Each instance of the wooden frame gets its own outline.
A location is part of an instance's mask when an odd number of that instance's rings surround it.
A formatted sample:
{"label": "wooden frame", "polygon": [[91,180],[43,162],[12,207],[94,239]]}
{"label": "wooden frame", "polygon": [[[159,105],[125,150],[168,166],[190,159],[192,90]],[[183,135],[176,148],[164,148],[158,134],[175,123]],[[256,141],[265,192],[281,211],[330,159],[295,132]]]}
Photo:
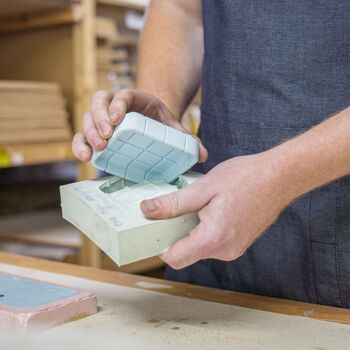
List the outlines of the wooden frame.
{"label": "wooden frame", "polygon": [[180,296],[188,298],[215,302],[223,304],[234,305],[252,309],[289,315],[305,317],[327,321],[350,324],[350,310],[295,301],[291,300],[274,298],[205,287],[176,282],[119,272],[109,271],[88,267],[80,266],[34,258],[0,252],[0,263],[2,263],[62,274],[118,285],[141,289],[151,290],[166,294]]}
{"label": "wooden frame", "polygon": [[[115,15],[126,9],[144,11],[149,1],[144,0],[5,0],[6,4],[0,8],[0,79],[50,81],[59,83],[67,100],[69,113],[73,116],[72,122],[74,131],[80,130],[83,113],[89,110],[91,94],[96,90],[97,83],[96,54],[96,39],[95,20],[97,11],[107,12],[111,15]],[[0,145],[0,167],[17,166],[74,159],[69,143],[43,143],[34,145]],[[79,260],[81,264],[97,267],[102,267],[102,258],[100,250],[82,234],[82,246]],[[80,163],[79,168],[78,180],[90,179],[97,176],[97,172],[91,165]]]}

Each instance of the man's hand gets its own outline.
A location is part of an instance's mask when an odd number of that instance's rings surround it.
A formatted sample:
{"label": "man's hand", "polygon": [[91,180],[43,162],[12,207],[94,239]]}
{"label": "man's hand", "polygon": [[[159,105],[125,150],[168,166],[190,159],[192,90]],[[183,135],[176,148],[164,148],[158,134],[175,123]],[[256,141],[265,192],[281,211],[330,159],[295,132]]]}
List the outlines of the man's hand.
{"label": "man's hand", "polygon": [[229,261],[241,256],[252,243],[269,227],[288,204],[300,196],[318,187],[350,174],[350,107],[296,137],[260,154],[234,158],[220,164],[196,182],[176,192],[143,202],[140,207],[148,218],[168,218],[198,211],[200,223],[187,237],[175,243],[173,247],[163,255],[163,260],[176,269],[185,267],[201,259],[212,258]]}
{"label": "man's hand", "polygon": [[[119,124],[123,119],[126,113],[132,111],[139,112],[145,115],[153,118],[167,125],[182,131],[187,132],[184,128],[162,101],[153,95],[139,90],[130,89],[126,89],[116,93],[111,91],[103,90],[98,91],[93,95],[91,103],[91,111],[85,114],[83,118],[83,132],[77,133],[74,137],[72,145],[74,154],[82,161],[88,161],[92,158],[92,150],[101,151],[107,147],[107,141],[112,135],[115,126]],[[200,142],[199,162],[204,162],[207,158],[207,151]]]}
{"label": "man's hand", "polygon": [[176,242],[172,248],[162,256],[163,260],[173,268],[178,269],[191,265],[201,259],[213,258],[228,261],[234,260],[243,254],[246,250],[274,221],[290,200],[285,194],[277,169],[267,152],[255,155],[234,158],[218,165],[196,182],[178,191],[154,199],[142,201],[141,208],[147,217],[155,219],[164,219],[198,211],[200,222],[188,236]]}

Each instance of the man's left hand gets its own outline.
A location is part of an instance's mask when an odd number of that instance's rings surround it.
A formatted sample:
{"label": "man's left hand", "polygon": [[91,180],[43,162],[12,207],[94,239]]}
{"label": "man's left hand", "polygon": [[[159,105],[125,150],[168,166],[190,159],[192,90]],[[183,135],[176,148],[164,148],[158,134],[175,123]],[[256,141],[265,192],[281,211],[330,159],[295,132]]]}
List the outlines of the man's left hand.
{"label": "man's left hand", "polygon": [[193,212],[198,211],[200,222],[189,235],[175,243],[171,249],[162,255],[162,259],[173,268],[180,269],[190,265],[202,259],[212,258],[227,261],[233,260],[241,256],[247,249],[274,221],[290,201],[280,180],[281,176],[267,153],[259,154],[233,158],[220,164],[194,183],[178,191],[142,202],[141,209],[148,218],[157,219],[171,218]]}

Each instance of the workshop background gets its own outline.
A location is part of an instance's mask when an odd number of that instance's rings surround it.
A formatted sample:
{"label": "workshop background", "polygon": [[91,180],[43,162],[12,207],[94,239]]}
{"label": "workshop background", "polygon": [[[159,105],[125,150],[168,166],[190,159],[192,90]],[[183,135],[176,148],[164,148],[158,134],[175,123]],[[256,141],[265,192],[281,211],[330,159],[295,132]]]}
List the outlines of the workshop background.
{"label": "workshop background", "polygon": [[[145,260],[119,268],[88,239],[70,224],[62,219],[60,207],[59,185],[97,177],[99,173],[89,164],[78,163],[71,152],[71,140],[74,133],[80,129],[82,116],[89,109],[91,93],[99,89],[112,89],[116,91],[135,86],[138,37],[143,26],[149,0],[0,0],[0,251],[9,252],[96,267],[162,277],[164,263],[157,257]],[[184,126],[195,133],[198,129],[200,114],[199,107],[200,101],[199,92],[183,118]]]}

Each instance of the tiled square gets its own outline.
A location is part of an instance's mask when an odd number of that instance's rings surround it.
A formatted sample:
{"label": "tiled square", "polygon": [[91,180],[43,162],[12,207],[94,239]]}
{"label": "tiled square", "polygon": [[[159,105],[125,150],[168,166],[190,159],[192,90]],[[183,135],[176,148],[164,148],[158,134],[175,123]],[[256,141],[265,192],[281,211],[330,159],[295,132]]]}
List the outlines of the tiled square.
{"label": "tiled square", "polygon": [[133,136],[134,132],[135,131],[126,130],[124,131],[122,131],[118,133],[118,138],[123,141],[127,141]]}
{"label": "tiled square", "polygon": [[142,152],[144,150],[133,145],[127,144],[129,143],[124,143],[124,145],[123,145],[119,148],[118,153],[132,158],[137,158]]}
{"label": "tiled square", "polygon": [[149,164],[153,165],[158,162],[162,159],[162,157],[154,154],[147,151],[144,152],[138,156],[138,160],[147,164]]}
{"label": "tiled square", "polygon": [[146,175],[145,179],[149,181],[155,181],[153,180],[160,181],[165,181],[167,176],[166,172],[163,171],[163,169],[160,169],[156,167],[155,167],[146,173]]}
{"label": "tiled square", "polygon": [[127,166],[132,162],[132,158],[116,153],[109,160],[107,165],[106,172],[109,173],[117,175],[121,177],[125,177],[125,171]]}
{"label": "tiled square", "polygon": [[129,165],[126,173],[126,177],[132,181],[136,182],[136,183],[144,181],[146,172],[151,169],[151,165],[146,164],[135,160]]}
{"label": "tiled square", "polygon": [[141,148],[142,148],[146,149],[154,140],[148,136],[147,135],[143,135],[135,132],[132,136],[128,141],[129,144],[132,144]]}
{"label": "tiled square", "polygon": [[172,149],[172,147],[170,146],[157,141],[156,141],[148,148],[148,152],[149,151],[162,157],[166,156]]}

